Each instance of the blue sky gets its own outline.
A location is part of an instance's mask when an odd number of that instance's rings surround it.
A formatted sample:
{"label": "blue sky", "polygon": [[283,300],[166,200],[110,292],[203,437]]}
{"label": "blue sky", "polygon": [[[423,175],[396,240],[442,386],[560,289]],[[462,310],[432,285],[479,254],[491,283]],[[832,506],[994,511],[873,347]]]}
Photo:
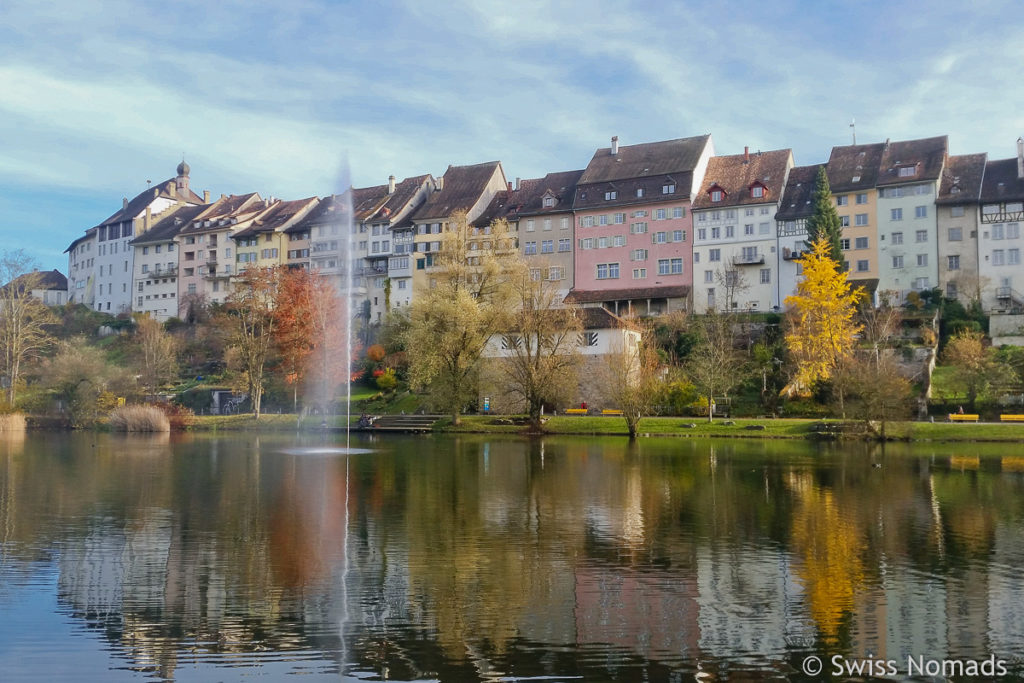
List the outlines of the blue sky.
{"label": "blue sky", "polygon": [[719,154],[790,147],[801,166],[826,160],[832,145],[849,144],[853,117],[859,143],[949,134],[951,153],[989,152],[990,158],[1010,158],[1024,129],[1024,91],[1017,81],[1024,54],[1019,7],[1014,3],[877,2],[663,3],[595,0],[587,3],[496,2],[489,0],[403,1],[175,2],[4,0],[0,5],[0,251],[24,247],[45,268],[67,269],[63,251],[72,240],[119,208],[121,200],[171,176],[183,153],[192,168],[192,188],[213,194],[255,192],[294,199],[337,191],[340,162],[347,157],[354,185],[367,186],[422,173],[442,174],[447,166],[500,159],[510,180],[582,167],[615,134],[623,145],[711,133]]}

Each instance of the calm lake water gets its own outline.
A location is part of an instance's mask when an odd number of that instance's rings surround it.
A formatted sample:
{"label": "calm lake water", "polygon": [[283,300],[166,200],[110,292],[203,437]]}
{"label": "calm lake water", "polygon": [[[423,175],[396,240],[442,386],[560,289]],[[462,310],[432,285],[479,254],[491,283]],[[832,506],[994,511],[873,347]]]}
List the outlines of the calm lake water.
{"label": "calm lake water", "polygon": [[1024,675],[1024,450],[1017,446],[818,447],[798,442],[555,438],[539,441],[483,437],[394,437],[353,443],[373,452],[344,456],[316,451],[320,438],[182,435],[147,437],[30,434],[23,438],[0,438],[0,680],[270,680],[545,681],[807,680],[806,657],[818,655],[831,675],[834,661],[893,661],[904,676],[909,656],[916,662],[1004,660],[1011,678]]}

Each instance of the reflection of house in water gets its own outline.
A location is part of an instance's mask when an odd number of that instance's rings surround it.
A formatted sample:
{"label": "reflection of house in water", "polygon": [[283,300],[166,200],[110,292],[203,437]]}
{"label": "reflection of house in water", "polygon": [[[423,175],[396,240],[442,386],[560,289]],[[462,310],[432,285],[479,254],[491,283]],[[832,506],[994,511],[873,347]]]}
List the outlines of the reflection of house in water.
{"label": "reflection of house in water", "polygon": [[745,655],[782,656],[793,642],[812,642],[815,634],[813,622],[807,617],[802,585],[793,571],[791,557],[780,549],[757,548],[726,542],[700,546],[697,551],[697,570],[700,640],[700,647],[703,652],[717,657],[739,657]]}
{"label": "reflection of house in water", "polygon": [[989,626],[987,631],[990,636],[990,651],[1005,658],[1019,659],[1019,655],[1024,649],[1024,610],[1020,609],[1024,601],[1024,584],[1020,579],[1020,567],[1024,565],[1024,540],[1021,536],[1019,526],[1012,523],[999,523],[996,528],[993,551],[989,568],[988,606]]}

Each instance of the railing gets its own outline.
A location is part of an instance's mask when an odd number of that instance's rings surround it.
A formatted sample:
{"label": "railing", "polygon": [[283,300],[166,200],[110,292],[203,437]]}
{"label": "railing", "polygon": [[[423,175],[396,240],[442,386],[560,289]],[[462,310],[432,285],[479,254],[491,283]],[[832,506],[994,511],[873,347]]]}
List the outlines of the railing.
{"label": "railing", "polygon": [[733,257],[733,265],[763,265],[765,262],[765,257],[761,254],[753,255],[739,256]]}
{"label": "railing", "polygon": [[804,257],[805,251],[797,250],[792,250],[783,246],[782,255],[783,259],[789,261],[796,260]]}

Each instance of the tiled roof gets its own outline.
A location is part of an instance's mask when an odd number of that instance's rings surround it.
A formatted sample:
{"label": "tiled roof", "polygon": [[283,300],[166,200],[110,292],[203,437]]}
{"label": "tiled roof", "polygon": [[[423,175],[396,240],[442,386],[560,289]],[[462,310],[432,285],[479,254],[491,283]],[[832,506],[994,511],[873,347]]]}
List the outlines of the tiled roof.
{"label": "tiled roof", "polygon": [[84,241],[90,239],[94,237],[97,229],[96,227],[86,229],[86,233],[73,241],[64,251],[64,253],[69,253],[76,247]]}
{"label": "tiled roof", "polygon": [[[878,187],[939,179],[948,154],[948,136],[939,136],[930,138],[892,142],[885,145],[880,165],[877,183]],[[913,166],[917,172],[912,176],[899,176],[899,168]]]}
{"label": "tiled roof", "polygon": [[206,207],[201,205],[178,205],[168,210],[160,215],[158,220],[153,224],[149,230],[141,234],[130,242],[133,245],[145,244],[170,241]]}
{"label": "tiled roof", "polygon": [[826,169],[832,193],[840,193],[873,189],[879,176],[879,167],[885,148],[885,143],[855,145],[833,147]]}
{"label": "tiled roof", "polygon": [[[572,211],[576,188],[584,170],[575,170],[547,174],[544,178],[520,181],[520,189],[515,194],[513,201],[517,207],[515,211],[516,215],[523,216],[558,213]],[[554,199],[554,205],[550,207],[543,206],[543,200],[549,193]]]}
{"label": "tiled roof", "polygon": [[[213,203],[205,207],[203,211],[195,217],[189,225],[182,229],[181,234],[200,233],[222,227],[222,222],[229,222],[233,219],[237,221],[250,218],[254,215],[267,209],[267,203],[254,192],[249,194],[224,196]],[[211,224],[207,225],[208,220]]]}
{"label": "tiled roof", "polygon": [[936,203],[941,205],[977,203],[981,192],[982,182],[984,176],[987,157],[985,153],[964,155],[950,156],[943,171],[939,192],[936,198]]}
{"label": "tiled roof", "polygon": [[99,225],[107,225],[132,219],[144,212],[146,208],[155,198],[162,197],[176,199],[189,203],[198,204],[203,204],[203,199],[189,189],[187,197],[177,197],[174,191],[176,179],[172,178],[162,182],[140,193],[128,202],[127,206],[116,212]]}
{"label": "tiled roof", "polygon": [[[710,143],[710,135],[619,147],[616,155],[611,155],[611,148],[598,149],[579,180],[573,205],[576,210],[636,204],[647,204],[659,199],[666,201],[689,201],[693,188],[693,171],[701,155]],[[663,196],[660,189],[666,184],[675,185],[675,193]],[[605,194],[612,191],[617,193],[615,200],[604,200]],[[643,189],[643,197],[636,196],[638,189]]]}
{"label": "tiled roof", "polygon": [[355,222],[365,222],[376,214],[384,205],[389,197],[387,185],[378,185],[364,188],[353,188],[352,193],[352,204]]}
{"label": "tiled roof", "polygon": [[625,320],[617,316],[613,313],[602,307],[589,307],[577,309],[583,328],[588,330],[605,329],[632,328],[633,326]]}
{"label": "tiled roof", "polygon": [[[711,157],[702,185],[693,203],[693,209],[702,209],[753,204],[775,203],[780,199],[786,178],[786,171],[793,154],[790,149],[765,152]],[[714,185],[724,191],[723,201],[711,202],[710,191]],[[762,197],[751,197],[751,188],[757,182],[766,188]]]}
{"label": "tiled roof", "polygon": [[232,235],[233,238],[246,237],[258,234],[274,232],[279,230],[312,203],[320,201],[315,196],[303,199],[275,202],[262,213],[247,227]]}
{"label": "tiled roof", "polygon": [[988,161],[985,167],[981,193],[981,203],[996,203],[1008,201],[1018,202],[1024,200],[1024,179],[1018,178],[1017,167],[1017,158]]}
{"label": "tiled roof", "polygon": [[776,220],[784,221],[805,218],[813,214],[813,205],[812,201],[818,170],[822,165],[818,165],[795,167],[790,170],[786,186],[779,209],[776,214]]}
{"label": "tiled roof", "polygon": [[449,166],[443,177],[443,187],[438,191],[431,192],[424,203],[414,214],[414,219],[444,218],[457,211],[468,211],[480,198],[494,174],[500,167],[500,162],[494,161],[468,166]]}
{"label": "tiled roof", "polygon": [[672,286],[607,290],[583,291],[574,289],[566,296],[565,303],[592,303],[614,301],[632,301],[663,298],[682,298],[689,295],[690,287],[683,285]]}
{"label": "tiled roof", "polygon": [[499,192],[493,197],[491,202],[485,209],[472,223],[472,227],[484,227],[489,225],[495,220],[503,218],[508,218],[510,213],[514,210],[515,206],[509,203],[509,197],[515,195],[515,192],[506,191]]}
{"label": "tiled roof", "polygon": [[28,278],[32,276],[39,276],[38,282],[34,283],[33,289],[52,291],[66,291],[68,288],[68,282],[67,277],[55,269],[51,271],[34,271],[31,273],[26,273],[16,278],[11,282],[0,287],[0,290],[7,291],[13,284],[18,292],[23,292],[27,283]]}
{"label": "tiled roof", "polygon": [[396,184],[395,191],[388,199],[381,211],[389,211],[391,216],[398,215],[415,196],[420,187],[426,182],[433,179],[430,174],[425,174],[408,178]]}

